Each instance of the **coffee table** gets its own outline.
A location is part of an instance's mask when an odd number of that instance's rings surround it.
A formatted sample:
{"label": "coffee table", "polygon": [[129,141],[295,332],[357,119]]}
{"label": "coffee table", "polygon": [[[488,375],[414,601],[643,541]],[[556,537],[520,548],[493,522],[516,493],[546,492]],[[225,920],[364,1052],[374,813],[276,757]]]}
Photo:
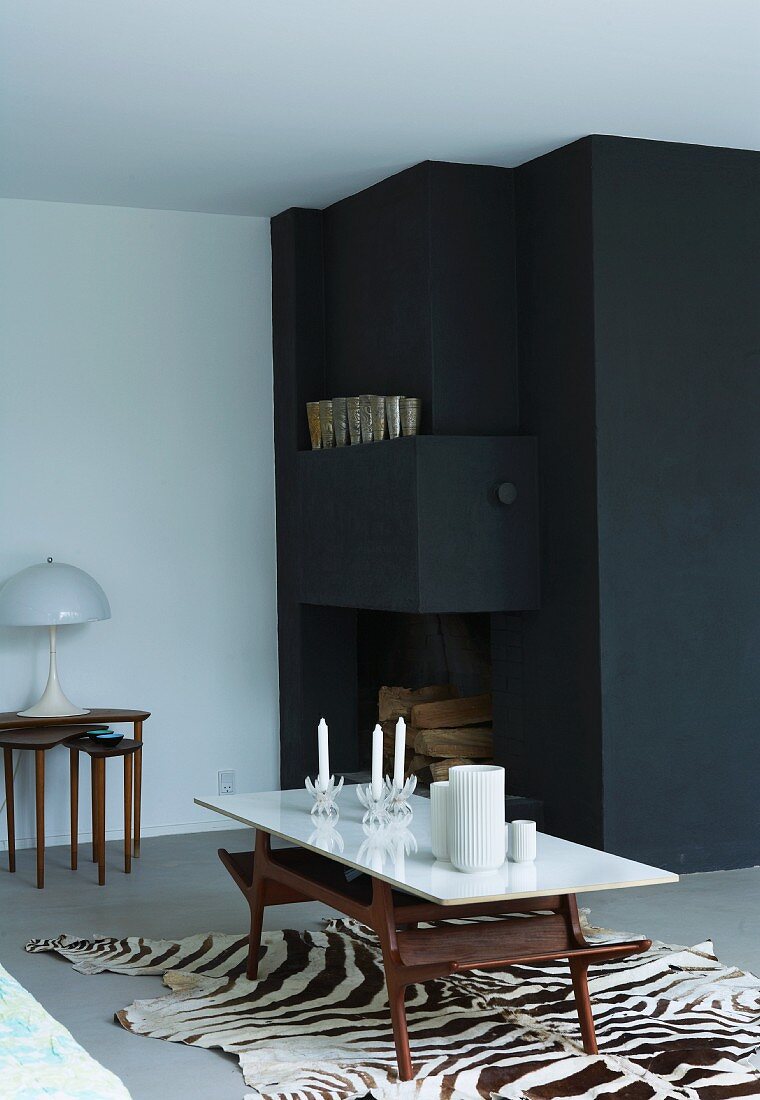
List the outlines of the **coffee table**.
{"label": "coffee table", "polygon": [[[195,798],[195,803],[256,829],[255,852],[230,853],[220,848],[219,855],[250,906],[248,978],[257,978],[264,906],[318,900],[371,927],[380,938],[400,1077],[409,1081],[413,1074],[404,1003],[406,986],[473,969],[502,968],[518,963],[537,964],[558,959],[568,959],[584,1050],[593,1055],[597,1047],[587,979],[589,965],[648,950],[652,942],[646,939],[596,945],[586,942],[580,925],[576,895],[581,892],[678,882],[677,874],[539,833],[536,864],[506,864],[488,874],[464,874],[431,856],[430,801],[417,795],[410,799],[414,817],[406,830],[391,828],[368,836],[361,825],[362,809],[352,788],[346,787],[340,797],[340,819],[332,826],[317,826],[310,815],[311,797],[302,790]],[[419,924],[476,916],[502,917],[478,923],[446,923],[420,928]],[[272,836],[288,842],[292,847],[272,847]]]}

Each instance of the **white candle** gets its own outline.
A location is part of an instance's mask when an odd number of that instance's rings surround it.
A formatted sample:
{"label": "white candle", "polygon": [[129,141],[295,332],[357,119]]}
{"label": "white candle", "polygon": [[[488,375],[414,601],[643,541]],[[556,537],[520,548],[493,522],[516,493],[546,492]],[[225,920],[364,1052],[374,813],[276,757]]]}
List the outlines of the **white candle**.
{"label": "white candle", "polygon": [[382,766],[383,744],[383,732],[380,724],[376,724],[373,732],[372,751],[371,790],[373,799],[379,800],[382,793]]}
{"label": "white candle", "polygon": [[319,762],[318,785],[322,790],[326,790],[329,784],[330,776],[328,735],[328,727],[324,718],[321,718],[318,727],[318,758]]}
{"label": "white candle", "polygon": [[404,783],[405,759],[406,733],[406,726],[404,718],[400,716],[396,724],[395,743],[394,766],[394,773],[393,780],[395,785],[399,788],[403,787]]}

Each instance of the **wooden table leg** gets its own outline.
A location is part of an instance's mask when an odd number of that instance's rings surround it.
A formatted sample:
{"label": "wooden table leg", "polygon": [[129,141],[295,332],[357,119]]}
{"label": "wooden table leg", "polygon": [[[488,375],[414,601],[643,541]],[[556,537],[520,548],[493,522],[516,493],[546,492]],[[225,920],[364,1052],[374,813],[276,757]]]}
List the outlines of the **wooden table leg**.
{"label": "wooden table leg", "polygon": [[271,850],[271,839],[268,833],[257,829],[251,890],[248,896],[250,919],[249,946],[246,977],[250,980],[255,980],[258,976],[258,969],[263,923],[263,913],[266,902],[266,882],[263,871],[267,863]]}
{"label": "wooden table leg", "polygon": [[76,871],[78,859],[78,812],[79,790],[79,752],[75,749],[70,749],[70,793],[71,869]]}
{"label": "wooden table leg", "polygon": [[391,973],[386,968],[386,983],[388,991],[390,1009],[400,1081],[410,1081],[413,1076],[406,1015],[405,1010],[405,1001],[406,985],[395,981]]}
{"label": "wooden table leg", "polygon": [[98,885],[105,885],[105,799],[106,793],[105,786],[106,762],[104,758],[94,758],[97,792],[97,837],[98,859]]}
{"label": "wooden table leg", "polygon": [[13,752],[11,748],[5,747],[3,751],[4,755],[4,765],[6,808],[9,866],[9,872],[15,872],[16,868],[15,853],[15,818],[13,764]]}
{"label": "wooden table leg", "polygon": [[598,1053],[596,1037],[587,979],[588,963],[584,960],[572,957],[569,961],[577,1013],[579,1020],[585,1054],[594,1055]]}
{"label": "wooden table leg", "polygon": [[[142,765],[142,748],[135,753],[134,777],[134,857],[140,857],[141,805]],[[143,742],[143,721],[134,721],[134,739]]]}
{"label": "wooden table leg", "polygon": [[97,821],[98,817],[97,800],[97,778],[96,771],[95,760],[92,756],[90,759],[91,799],[92,850],[91,858],[93,862],[97,862],[98,858],[97,839]]}
{"label": "wooden table leg", "polygon": [[130,753],[124,757],[124,870],[127,874],[131,873],[132,831],[132,807],[133,757]]}
{"label": "wooden table leg", "polygon": [[[571,957],[568,961],[571,975],[576,1006],[585,1054],[598,1054],[593,1016],[588,986],[587,976],[589,959]],[[564,898],[565,917],[569,935],[578,947],[588,946],[581,925],[576,896],[571,894]]]}
{"label": "wooden table leg", "polygon": [[402,967],[397,943],[395,918],[391,888],[387,883],[373,879],[373,900],[372,909],[374,926],[379,938],[382,949],[385,974],[400,1080],[405,1081],[411,1080],[413,1076],[405,1006],[406,983],[403,979]]}
{"label": "wooden table leg", "polygon": [[35,779],[36,801],[36,850],[37,889],[44,889],[44,857],[45,835],[44,803],[45,789],[45,749],[35,749]]}

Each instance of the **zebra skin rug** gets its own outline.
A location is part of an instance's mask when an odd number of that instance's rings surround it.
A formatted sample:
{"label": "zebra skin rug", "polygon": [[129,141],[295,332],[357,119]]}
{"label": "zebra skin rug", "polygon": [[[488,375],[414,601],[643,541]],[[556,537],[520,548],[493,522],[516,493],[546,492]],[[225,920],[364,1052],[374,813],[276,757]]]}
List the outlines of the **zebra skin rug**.
{"label": "zebra skin rug", "polygon": [[[265,934],[259,981],[245,979],[246,937],[212,933],[178,941],[112,938],[31,940],[26,950],[58,952],[81,973],[161,974],[171,993],[156,999],[138,1001],[116,1014],[123,1027],[137,1034],[234,1053],[255,1100],[352,1100],[370,1093],[379,1100],[491,1100],[546,1100],[563,1097],[614,1100],[729,1100],[734,1097],[760,1097],[760,1075],[748,1059],[760,1045],[760,982],[755,976],[721,965],[707,942],[688,949],[656,942],[646,954],[592,968],[589,975],[600,1053],[597,1057],[583,1054],[567,964],[464,973],[408,989],[407,1007],[415,1080],[404,1083],[398,1081],[379,945],[371,931],[350,920],[334,920],[318,932],[281,931]],[[619,939],[622,935],[588,927],[587,934],[597,942]]]}

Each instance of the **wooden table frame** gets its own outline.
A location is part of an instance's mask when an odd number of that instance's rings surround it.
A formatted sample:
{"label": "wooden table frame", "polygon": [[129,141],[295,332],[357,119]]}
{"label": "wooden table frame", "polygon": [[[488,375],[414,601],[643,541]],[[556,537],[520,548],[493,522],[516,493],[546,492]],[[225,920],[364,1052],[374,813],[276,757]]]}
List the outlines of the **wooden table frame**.
{"label": "wooden table frame", "polygon": [[[89,730],[104,728],[111,724],[128,723],[133,724],[135,741],[143,742],[143,724],[151,715],[146,711],[94,708],[84,715],[26,718],[15,712],[0,713],[0,745],[3,749],[9,870],[15,873],[15,814],[13,768],[13,749],[35,752],[36,862],[37,889],[44,888],[45,816],[44,809],[45,785],[45,752]],[[134,830],[133,853],[137,858],[140,854],[142,756],[142,750],[135,753],[134,776]],[[96,829],[96,794],[93,788],[93,837]]]}
{"label": "wooden table frame", "polygon": [[71,738],[65,742],[70,751],[71,870],[77,870],[78,853],[79,755],[83,752],[90,756],[91,765],[92,819],[92,861],[98,863],[98,885],[106,885],[105,841],[106,760],[122,756],[124,763],[123,787],[124,795],[124,873],[131,874],[132,840],[131,824],[132,819],[133,757],[136,765],[141,756],[142,745],[139,741],[124,738],[117,745],[111,746]]}
{"label": "wooden table frame", "polygon": [[[648,939],[593,946],[583,938],[575,894],[442,906],[392,889],[388,883],[368,874],[348,883],[341,864],[302,848],[272,849],[270,833],[256,829],[255,853],[231,854],[221,848],[218,854],[247,900],[251,912],[247,974],[251,980],[257,978],[264,907],[318,900],[371,927],[378,936],[382,951],[400,1080],[407,1081],[414,1077],[404,1003],[406,986],[473,969],[503,968],[518,963],[536,964],[561,959],[568,960],[584,1050],[588,1054],[598,1053],[587,978],[588,966],[648,950],[652,943]],[[519,920],[490,921],[479,924],[442,924],[432,928],[418,928],[418,924],[477,916],[503,916],[527,912],[536,914]]]}

